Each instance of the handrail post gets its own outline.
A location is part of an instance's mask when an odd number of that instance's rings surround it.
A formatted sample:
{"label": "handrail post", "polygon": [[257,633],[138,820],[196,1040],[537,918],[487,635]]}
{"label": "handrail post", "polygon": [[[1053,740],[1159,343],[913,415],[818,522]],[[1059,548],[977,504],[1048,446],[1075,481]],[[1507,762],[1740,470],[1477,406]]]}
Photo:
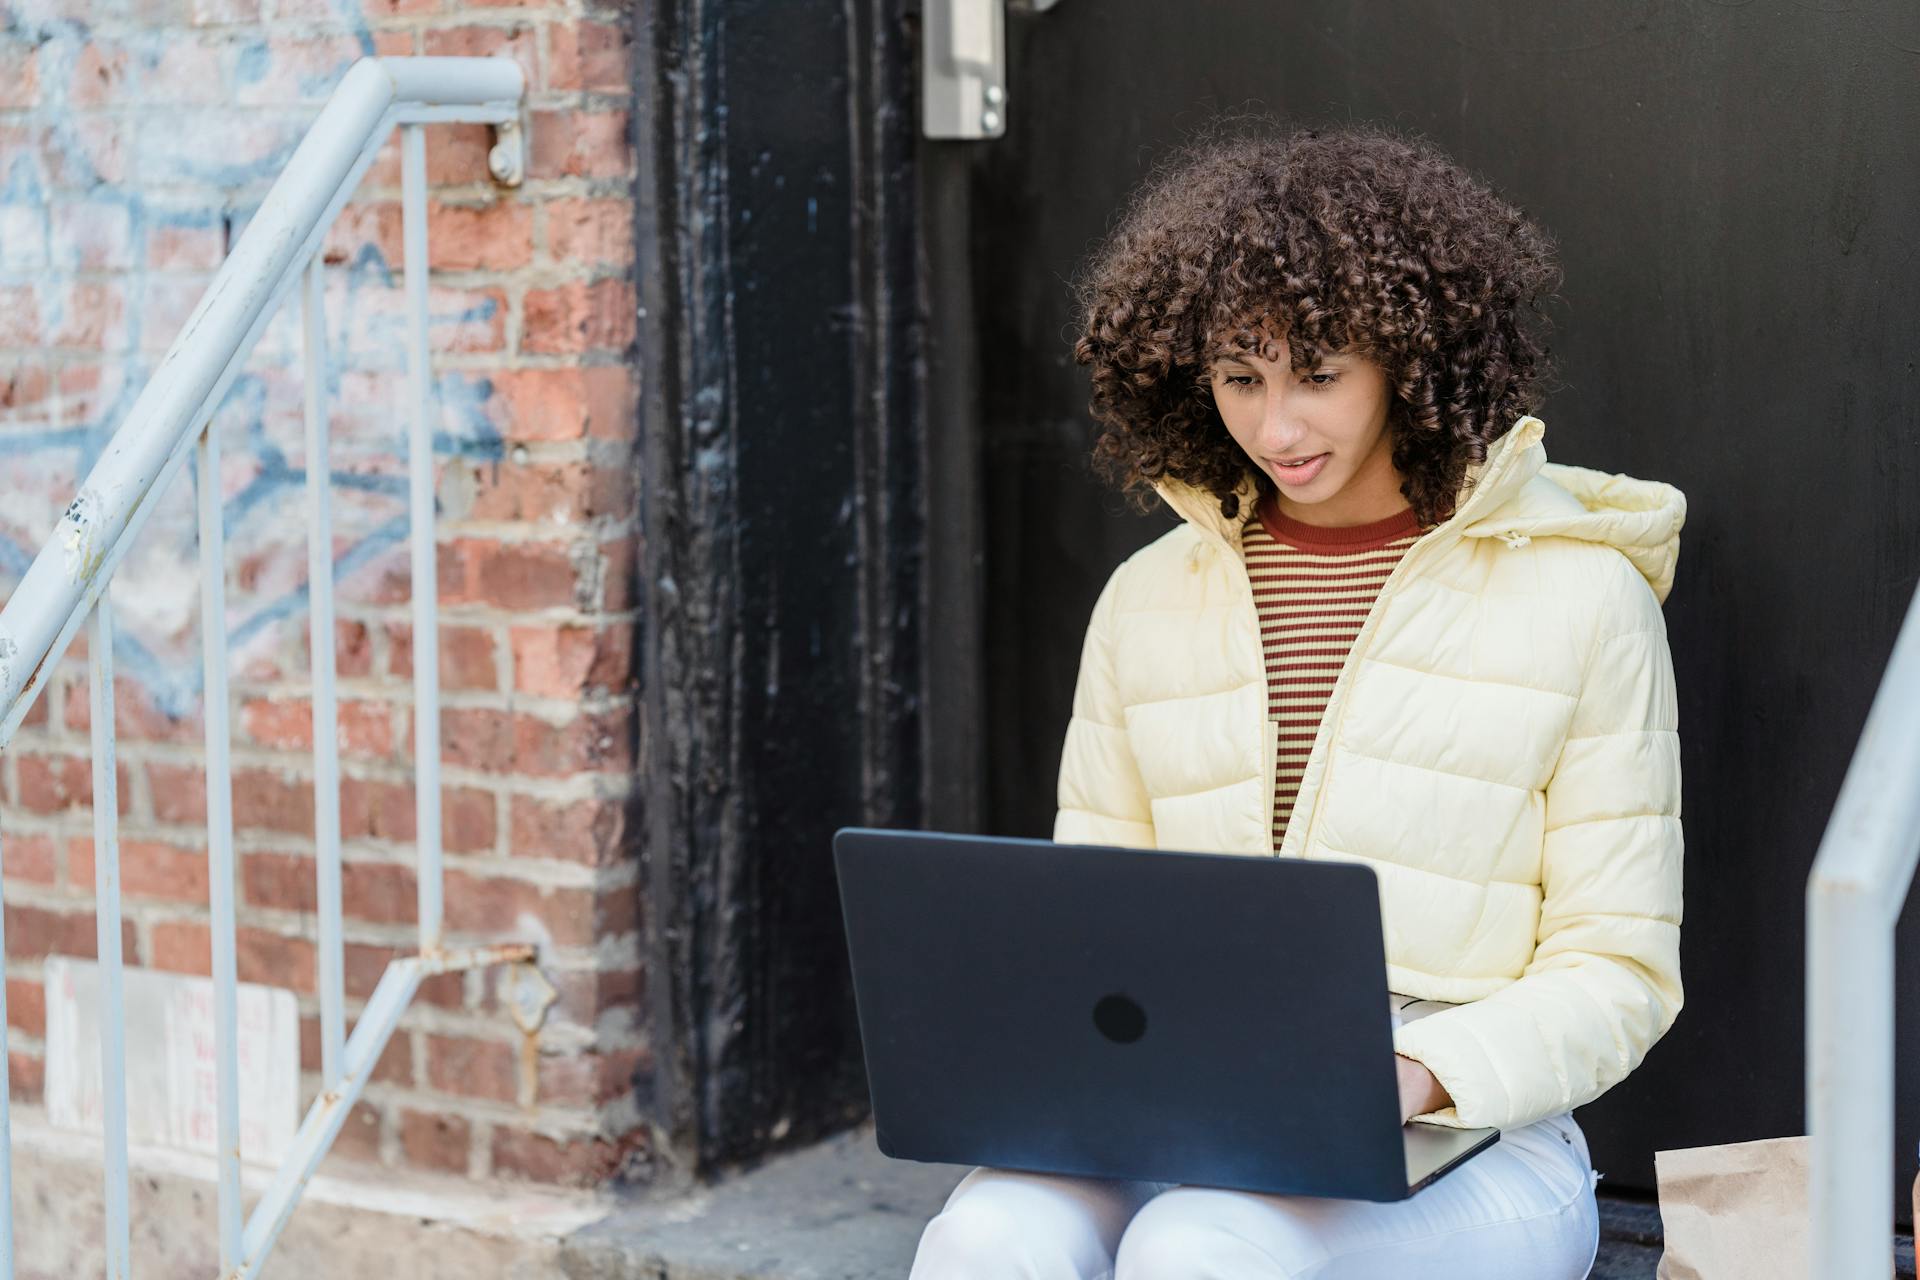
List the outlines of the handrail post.
{"label": "handrail post", "polygon": [[89,687],[93,785],[94,866],[101,1071],[101,1112],[104,1147],[103,1176],[106,1271],[109,1280],[128,1280],[131,1264],[124,996],[123,979],[121,879],[119,864],[112,614],[110,596],[103,593],[90,613],[88,629]]}
{"label": "handrail post", "polygon": [[[10,1066],[6,1041],[10,1038],[4,975],[0,973],[0,1280],[13,1280],[14,1266],[10,1095]],[[4,913],[0,911],[0,968],[4,968],[5,948]]]}
{"label": "handrail post", "polygon": [[1805,1111],[1812,1146],[1808,1193],[1811,1218],[1810,1274],[1825,1280],[1881,1280],[1892,1272],[1892,1223],[1888,1215],[1893,1131],[1894,929],[1920,856],[1920,721],[1912,709],[1920,703],[1920,592],[1914,593],[1842,784],[1808,879],[1806,901]]}
{"label": "handrail post", "polygon": [[309,502],[308,566],[310,667],[312,684],[316,869],[316,906],[319,930],[317,973],[323,1089],[334,1092],[340,1086],[344,1040],[344,955],[343,950],[339,751],[337,721],[332,532],[330,501],[329,432],[324,393],[325,363],[322,258],[316,253],[305,271],[302,292],[303,357],[305,366],[306,485]]}
{"label": "handrail post", "polygon": [[1890,1276],[1893,1268],[1892,1233],[1888,1215],[1888,1193],[1892,1171],[1890,1141],[1894,1120],[1893,1071],[1894,947],[1884,899],[1854,886],[1832,885],[1810,895],[1808,915],[1806,1084],[1812,1152],[1809,1174],[1813,1256],[1822,1262],[1808,1274],[1834,1278]]}
{"label": "handrail post", "polygon": [[214,988],[218,1232],[222,1272],[237,1264],[242,1223],[238,1102],[237,987],[235,898],[224,575],[224,537],[218,435],[209,421],[197,439],[197,475],[200,554],[202,639],[211,953],[211,977]]}
{"label": "handrail post", "polygon": [[432,373],[428,343],[428,273],[424,129],[417,124],[402,127],[403,262],[410,374],[409,475],[414,706],[418,927],[422,955],[440,950],[443,925],[441,824],[435,470],[432,437]]}

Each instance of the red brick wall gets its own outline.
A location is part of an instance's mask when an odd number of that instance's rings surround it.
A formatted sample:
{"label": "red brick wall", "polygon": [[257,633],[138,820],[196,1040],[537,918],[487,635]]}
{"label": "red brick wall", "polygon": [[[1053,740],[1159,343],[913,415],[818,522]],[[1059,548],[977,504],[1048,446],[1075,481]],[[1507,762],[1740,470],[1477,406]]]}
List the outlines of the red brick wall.
{"label": "red brick wall", "polygon": [[[625,7],[409,0],[26,0],[0,39],[0,598],[10,592],[105,435],[114,428],[340,73],[361,53],[512,55],[528,74],[532,152],[526,184],[507,191],[488,179],[486,127],[429,128],[432,344],[443,416],[438,480],[446,916],[450,943],[531,940],[559,997],[531,1050],[498,1004],[497,970],[438,978],[424,986],[335,1148],[345,1155],[466,1175],[597,1183],[620,1167],[644,1177],[647,1138],[632,1082],[651,1068],[643,1021],[632,775],[637,739],[633,682],[634,429],[630,56]],[[404,389],[398,148],[390,143],[326,241],[339,597],[337,630],[349,1016],[389,958],[414,942],[411,630],[404,536]],[[316,956],[299,333],[290,310],[272,324],[215,421],[225,447],[240,974],[299,994],[309,1097],[317,1086]],[[164,969],[205,973],[209,954],[195,553],[188,482],[181,478],[116,584],[120,809],[128,960]],[[94,952],[87,686],[82,643],[59,669],[0,764],[10,1056],[16,1095],[37,1097],[44,1074],[43,958]]]}

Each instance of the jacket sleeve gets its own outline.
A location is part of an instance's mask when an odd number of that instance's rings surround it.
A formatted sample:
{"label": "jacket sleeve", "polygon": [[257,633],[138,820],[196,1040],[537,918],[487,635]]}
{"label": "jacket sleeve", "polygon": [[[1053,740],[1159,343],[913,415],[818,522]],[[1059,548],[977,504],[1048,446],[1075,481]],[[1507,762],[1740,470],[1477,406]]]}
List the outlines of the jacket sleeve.
{"label": "jacket sleeve", "polygon": [[1057,790],[1058,807],[1053,832],[1054,842],[1153,848],[1157,843],[1149,804],[1124,724],[1113,659],[1115,604],[1120,573],[1117,569],[1099,596],[1083,641],[1082,654],[1063,748]]}
{"label": "jacket sleeve", "polygon": [[1541,911],[1534,954],[1519,978],[1488,997],[1408,1023],[1395,1032],[1396,1051],[1424,1063],[1452,1096],[1453,1106],[1414,1118],[1452,1126],[1515,1128],[1594,1100],[1633,1070],[1672,1024],[1683,1002],[1678,949],[1682,902],[1681,788],[1675,683],[1661,607],[1644,578],[1620,555],[1606,576],[1598,627],[1568,734],[1545,792]]}

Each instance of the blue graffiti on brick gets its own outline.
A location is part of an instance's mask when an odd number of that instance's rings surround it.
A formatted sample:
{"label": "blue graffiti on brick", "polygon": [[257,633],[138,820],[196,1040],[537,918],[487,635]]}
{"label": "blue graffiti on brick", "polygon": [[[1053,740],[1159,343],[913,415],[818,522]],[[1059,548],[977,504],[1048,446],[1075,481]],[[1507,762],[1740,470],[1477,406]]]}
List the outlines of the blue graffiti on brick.
{"label": "blue graffiti on brick", "polygon": [[[55,347],[42,372],[49,384],[39,404],[14,405],[11,398],[27,361],[0,356],[0,600],[24,572],[59,512],[59,483],[77,488],[149,378],[157,346],[174,334],[146,335],[156,297],[171,281],[148,261],[156,231],[217,232],[229,248],[310,123],[311,110],[263,111],[231,101],[257,99],[274,68],[268,44],[240,32],[214,40],[213,54],[230,71],[230,99],[161,106],[131,115],[119,109],[183,89],[152,86],[179,30],[119,31],[98,40],[88,24],[26,0],[0,21],[0,50],[33,54],[40,88],[33,110],[1,119],[38,130],[39,146],[0,147],[0,287],[29,288],[38,312],[41,341],[84,325],[74,281],[103,282],[122,292],[123,308],[106,350]],[[405,456],[407,397],[398,355],[406,346],[398,271],[369,243],[326,271],[329,289],[324,391],[341,425],[327,475],[335,495],[368,499],[336,522],[335,580],[344,584],[408,537],[405,475],[392,467]],[[280,437],[299,417],[301,371],[296,309],[284,305],[212,415],[223,444],[249,471],[222,505],[232,551],[296,556],[304,566],[306,467]],[[446,369],[435,378],[434,454],[442,458],[499,460],[504,445],[486,410],[494,389],[485,374]],[[162,654],[126,620],[116,632],[115,661],[165,715],[188,715],[200,701],[200,663]],[[356,55],[374,52],[373,37],[352,3],[334,9],[348,25],[337,62],[296,69],[271,85],[301,99],[321,98]],[[250,598],[229,630],[229,652],[238,651],[271,627],[307,613],[307,585],[302,582]],[[442,334],[497,321],[497,298],[455,298],[430,313],[429,332]],[[193,527],[162,527],[158,511],[150,537],[168,538],[183,567],[192,559]],[[105,87],[97,45],[118,61],[125,84]],[[397,390],[390,402],[360,403],[367,386]],[[23,520],[29,500],[43,518]],[[191,486],[190,470],[172,483]]]}

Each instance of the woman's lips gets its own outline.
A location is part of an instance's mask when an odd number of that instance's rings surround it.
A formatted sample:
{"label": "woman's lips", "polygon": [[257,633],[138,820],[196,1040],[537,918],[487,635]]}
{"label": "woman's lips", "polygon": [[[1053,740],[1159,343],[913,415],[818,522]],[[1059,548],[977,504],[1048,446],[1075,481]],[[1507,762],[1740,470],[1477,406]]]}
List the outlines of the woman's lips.
{"label": "woman's lips", "polygon": [[1313,480],[1322,469],[1327,459],[1330,455],[1323,453],[1297,467],[1284,466],[1275,459],[1271,468],[1272,473],[1280,483],[1296,486],[1307,484]]}

